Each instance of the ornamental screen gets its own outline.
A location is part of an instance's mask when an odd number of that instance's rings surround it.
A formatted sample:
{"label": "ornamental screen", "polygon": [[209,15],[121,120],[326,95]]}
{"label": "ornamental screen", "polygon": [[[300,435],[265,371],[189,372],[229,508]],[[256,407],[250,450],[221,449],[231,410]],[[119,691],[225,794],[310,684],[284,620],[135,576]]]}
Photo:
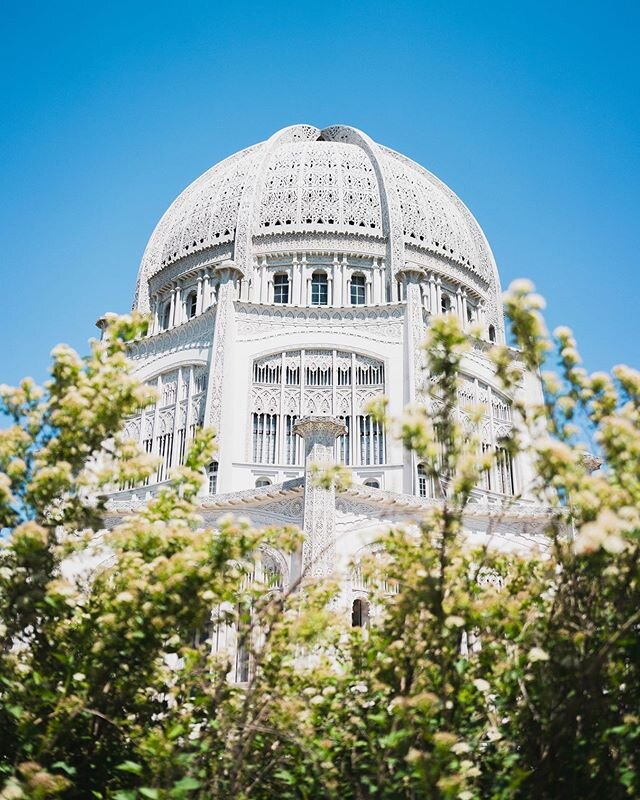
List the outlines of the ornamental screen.
{"label": "ornamental screen", "polygon": [[159,457],[161,462],[156,475],[150,479],[151,483],[165,481],[169,476],[169,470],[173,467],[184,463],[187,443],[194,436],[196,428],[202,425],[204,413],[206,378],[205,367],[184,366],[175,370],[163,373],[154,380],[149,382],[156,390],[158,400],[153,406],[149,406],[142,410],[141,414],[128,420],[125,426],[125,435],[129,438],[138,441],[144,451]]}
{"label": "ornamental screen", "polygon": [[336,460],[347,465],[376,465],[386,463],[386,447],[384,429],[366,411],[368,403],[385,392],[385,378],[383,362],[358,353],[339,350],[315,349],[286,351],[256,359],[252,367],[252,382],[250,404],[250,460],[254,463],[267,464],[302,465],[301,439],[294,432],[295,422],[302,417],[311,415],[338,417],[348,431],[336,441]]}
{"label": "ornamental screen", "polygon": [[[509,436],[512,428],[512,409],[509,400],[490,385],[474,377],[462,374],[458,378],[458,404],[456,415],[463,429],[479,435],[481,452],[493,454],[493,463],[491,469],[483,473],[479,488],[489,492],[507,495],[515,495],[518,490],[516,463],[503,445],[503,438]],[[423,497],[441,497],[441,490],[423,464],[418,464],[415,475],[415,493]],[[440,400],[422,395],[422,401],[429,405]],[[477,411],[481,412],[477,423],[475,419]]]}

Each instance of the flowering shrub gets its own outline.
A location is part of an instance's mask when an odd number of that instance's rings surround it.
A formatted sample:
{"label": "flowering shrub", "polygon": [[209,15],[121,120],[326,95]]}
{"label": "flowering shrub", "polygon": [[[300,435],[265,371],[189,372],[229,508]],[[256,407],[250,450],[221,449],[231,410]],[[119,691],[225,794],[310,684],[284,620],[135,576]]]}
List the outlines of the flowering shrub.
{"label": "flowering shrub", "polygon": [[[537,470],[531,490],[548,511],[544,547],[525,556],[466,545],[462,519],[472,491],[498,454],[480,451],[478,437],[461,428],[457,414],[457,374],[469,342],[451,316],[433,320],[426,349],[436,404],[409,409],[400,420],[389,420],[384,402],[371,409],[419,456],[443,501],[421,521],[419,535],[395,528],[382,537],[380,550],[360,567],[370,586],[371,626],[354,629],[333,610],[337,586],[304,578],[293,589],[278,593],[268,582],[248,581],[254,556],[267,542],[288,553],[301,546],[297,530],[257,530],[233,517],[208,530],[197,512],[197,492],[214,447],[211,432],[199,432],[169,488],[111,530],[103,529],[107,487],[146,480],[157,466],[123,437],[123,420],[154,398],[129,375],[125,344],[144,332],[145,322],[135,317],[112,320],[106,336],[84,360],[65,347],[54,350],[51,380],[42,390],[29,381],[0,391],[2,407],[13,423],[0,431],[0,524],[7,532],[0,555],[0,799],[14,798],[363,798],[482,798],[635,797],[640,795],[640,600],[638,558],[640,491],[640,375],[626,366],[590,375],[583,369],[571,332],[562,328],[549,338],[541,314],[543,303],[527,282],[517,282],[504,299],[522,363],[539,372],[557,349],[559,373],[543,373],[544,400],[535,407],[518,400],[521,371],[507,346],[490,350],[499,382],[514,399],[518,425],[499,445],[513,455],[527,451]],[[213,608],[217,631],[233,627],[251,665],[244,684],[229,681],[234,652],[212,649],[196,632],[208,628]],[[581,431],[605,463],[596,472]],[[344,479],[336,470],[316,478],[325,484]]]}

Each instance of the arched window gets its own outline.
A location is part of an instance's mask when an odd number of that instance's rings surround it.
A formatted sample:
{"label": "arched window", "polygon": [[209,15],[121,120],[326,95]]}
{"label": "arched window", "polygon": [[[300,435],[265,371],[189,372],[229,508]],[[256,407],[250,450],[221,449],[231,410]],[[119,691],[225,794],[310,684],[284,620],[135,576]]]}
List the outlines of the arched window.
{"label": "arched window", "polygon": [[188,319],[195,317],[197,309],[197,294],[195,291],[191,291],[187,296],[185,303],[186,313]]}
{"label": "arched window", "polygon": [[473,308],[469,305],[467,305],[467,321],[468,323],[472,323],[474,318],[474,313]]}
{"label": "arched window", "polygon": [[288,275],[279,273],[274,276],[273,284],[274,288],[274,303],[279,304],[289,304],[289,279]]}
{"label": "arched window", "polygon": [[442,293],[441,298],[441,311],[444,315],[450,313],[452,307],[451,303],[451,299],[449,295],[445,293]]}
{"label": "arched window", "polygon": [[311,289],[311,305],[328,305],[328,279],[326,273],[318,271],[312,274]]}
{"label": "arched window", "polygon": [[271,481],[269,478],[265,477],[259,477],[256,481],[255,483],[255,487],[258,488],[265,487],[271,485]]}
{"label": "arched window", "polygon": [[162,330],[166,330],[169,328],[170,324],[171,306],[170,301],[167,301],[163,307],[161,324]]}
{"label": "arched window", "polygon": [[494,325],[489,325],[488,332],[490,342],[495,343],[496,341],[496,330]]}
{"label": "arched window", "polygon": [[365,304],[366,280],[364,275],[354,274],[351,278],[351,289],[350,293],[351,297],[351,304],[356,305]]}
{"label": "arched window", "polygon": [[367,627],[369,622],[369,603],[365,600],[361,598],[358,598],[353,601],[352,608],[352,627]]}
{"label": "arched window", "polygon": [[218,466],[218,461],[214,461],[209,464],[207,471],[208,485],[209,494],[211,495],[216,494],[217,490]]}
{"label": "arched window", "polygon": [[368,479],[364,481],[364,485],[373,488],[380,488],[380,484],[378,480],[376,479]]}

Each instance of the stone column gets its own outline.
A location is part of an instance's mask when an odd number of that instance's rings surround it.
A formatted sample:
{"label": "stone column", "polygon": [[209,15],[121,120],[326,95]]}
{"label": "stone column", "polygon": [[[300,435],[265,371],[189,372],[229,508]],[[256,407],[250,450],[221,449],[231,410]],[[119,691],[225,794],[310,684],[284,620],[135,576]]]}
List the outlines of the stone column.
{"label": "stone column", "polygon": [[203,310],[203,278],[199,275],[197,279],[196,311],[197,315],[201,314]]}
{"label": "stone column", "polygon": [[182,305],[181,288],[180,284],[177,284],[174,293],[174,309],[173,326],[177,326],[181,324],[183,320],[182,317]]}
{"label": "stone column", "polygon": [[309,416],[297,421],[293,431],[303,438],[305,458],[304,487],[304,509],[303,524],[305,537],[302,556],[302,573],[307,576],[325,576],[330,574],[336,569],[335,536],[335,487],[326,488],[319,485],[312,468],[316,465],[321,469],[329,466],[335,462],[334,450],[336,438],[346,432],[346,426],[334,417]]}
{"label": "stone column", "polygon": [[205,272],[203,276],[202,291],[202,310],[205,311],[211,304],[211,298],[210,277],[208,272]]}
{"label": "stone column", "polygon": [[175,303],[176,295],[176,290],[174,286],[171,291],[170,304],[169,323],[167,328],[172,328],[174,325]]}
{"label": "stone column", "polygon": [[218,447],[216,458],[219,464],[218,475],[218,491],[223,492],[231,489],[231,468],[233,443],[237,433],[233,427],[233,416],[237,401],[233,396],[233,382],[230,378],[230,373],[234,368],[235,324],[235,299],[237,281],[244,275],[231,260],[217,266],[214,273],[219,280],[213,339],[208,368],[207,395],[205,414],[206,425],[213,427],[217,435],[216,440]]}
{"label": "stone column", "polygon": [[[425,330],[421,297],[420,283],[424,280],[425,272],[421,268],[407,266],[396,274],[403,284],[405,297],[404,342],[405,380],[403,401],[405,405],[415,403],[419,391],[423,387],[426,377],[424,373],[425,357],[422,347],[425,337]],[[403,490],[410,494],[413,490],[413,477],[415,469],[415,455],[404,449],[403,460]]]}

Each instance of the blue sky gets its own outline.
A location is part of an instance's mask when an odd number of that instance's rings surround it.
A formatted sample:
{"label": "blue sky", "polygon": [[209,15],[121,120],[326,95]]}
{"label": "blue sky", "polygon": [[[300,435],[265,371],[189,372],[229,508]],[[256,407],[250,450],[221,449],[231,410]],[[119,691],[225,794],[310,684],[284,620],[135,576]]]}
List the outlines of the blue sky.
{"label": "blue sky", "polygon": [[640,5],[632,2],[349,2],[181,2],[3,3],[0,57],[0,198],[0,382],[16,382],[25,374],[44,380],[51,346],[63,340],[84,351],[96,318],[107,310],[129,310],[139,261],[155,223],[176,195],[204,170],[227,155],[295,122],[351,124],[420,162],[453,188],[477,216],[494,250],[505,287],[514,277],[529,276],[547,298],[549,324],[567,323],[576,331],[587,368],[602,369],[623,361],[638,367],[639,314],[638,223],[640,216],[640,72],[637,61]]}

